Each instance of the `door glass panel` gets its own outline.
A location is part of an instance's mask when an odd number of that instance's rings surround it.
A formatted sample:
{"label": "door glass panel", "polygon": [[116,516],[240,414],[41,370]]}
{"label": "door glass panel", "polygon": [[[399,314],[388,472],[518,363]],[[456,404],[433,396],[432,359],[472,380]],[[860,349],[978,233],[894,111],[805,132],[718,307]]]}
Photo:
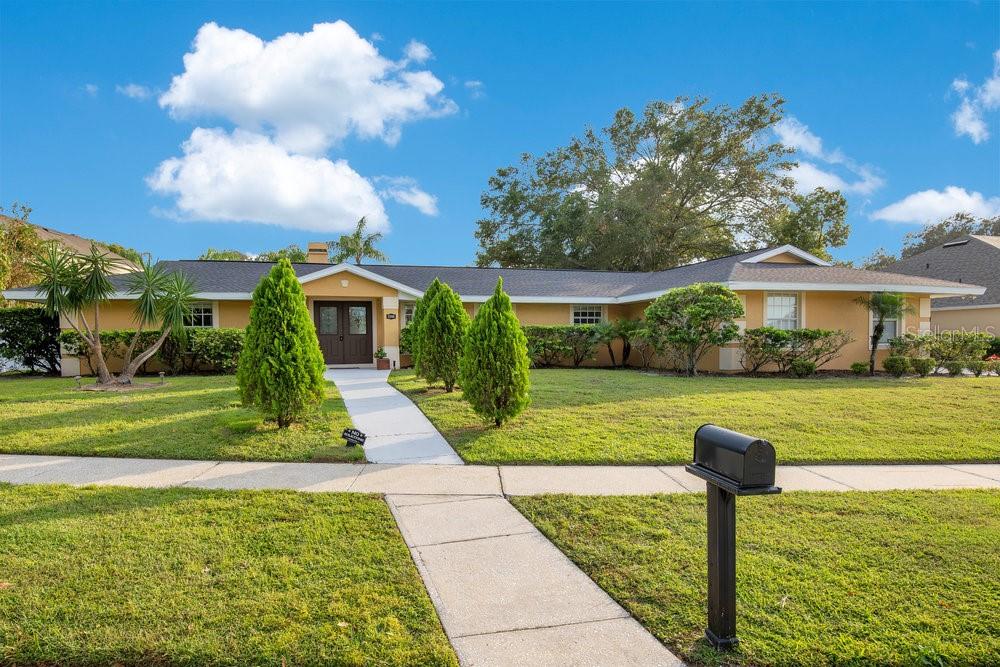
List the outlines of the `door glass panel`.
{"label": "door glass panel", "polygon": [[349,309],[349,333],[353,335],[363,335],[367,334],[367,307],[363,306],[351,306]]}
{"label": "door glass panel", "polygon": [[338,334],[338,320],[337,307],[321,306],[319,309],[319,334]]}

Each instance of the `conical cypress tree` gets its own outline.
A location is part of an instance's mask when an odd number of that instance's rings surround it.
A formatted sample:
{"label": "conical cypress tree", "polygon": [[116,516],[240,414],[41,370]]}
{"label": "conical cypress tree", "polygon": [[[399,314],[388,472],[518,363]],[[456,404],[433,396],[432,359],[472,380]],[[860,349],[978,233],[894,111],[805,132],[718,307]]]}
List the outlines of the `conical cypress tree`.
{"label": "conical cypress tree", "polygon": [[282,258],[260,282],[254,291],[244,347],[239,359],[237,381],[243,405],[257,408],[267,418],[276,420],[281,429],[302,417],[321,403],[325,395],[324,363],[313,323],[307,308],[304,292],[288,260]]}
{"label": "conical cypress tree", "polygon": [[460,366],[460,380],[464,397],[471,405],[477,414],[499,426],[505,421],[519,414],[529,404],[529,362],[526,337],[513,311],[509,297],[502,289],[503,281],[499,278],[493,295],[480,307],[469,329]]}
{"label": "conical cypress tree", "polygon": [[428,306],[440,288],[442,284],[438,278],[435,278],[425,291],[423,297],[416,301],[414,310],[414,314],[409,327],[412,327],[413,333],[411,336],[411,353],[415,371],[418,376],[425,377],[425,369],[421,366],[422,332],[421,326]]}
{"label": "conical cypress tree", "polygon": [[441,284],[435,295],[427,305],[421,324],[421,343],[420,362],[423,375],[429,383],[441,381],[444,385],[447,392],[453,391],[459,372],[459,362],[463,352],[469,319],[458,295],[446,284]]}

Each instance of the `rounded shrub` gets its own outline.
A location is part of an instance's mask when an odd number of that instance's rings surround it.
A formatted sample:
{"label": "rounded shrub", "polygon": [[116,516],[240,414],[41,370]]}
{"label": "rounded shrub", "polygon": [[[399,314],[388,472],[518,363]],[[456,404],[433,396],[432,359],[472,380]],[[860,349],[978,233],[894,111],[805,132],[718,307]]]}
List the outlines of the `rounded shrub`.
{"label": "rounded shrub", "polygon": [[793,376],[799,378],[804,378],[814,375],[817,367],[815,362],[805,359],[795,359],[790,364],[789,369]]}
{"label": "rounded shrub", "polygon": [[911,369],[921,377],[926,377],[936,369],[936,363],[934,359],[929,357],[916,357],[909,360]]}
{"label": "rounded shrub", "polygon": [[853,363],[849,366],[852,373],[859,376],[868,373],[869,369],[869,364],[865,362],[858,361]]}
{"label": "rounded shrub", "polygon": [[965,367],[973,373],[975,377],[980,377],[987,368],[987,362],[983,360],[973,359],[965,362]]}
{"label": "rounded shrub", "polygon": [[244,347],[238,361],[237,382],[243,404],[257,409],[267,418],[275,420],[280,428],[284,428],[316,408],[325,397],[324,363],[314,325],[307,308],[304,292],[288,260],[283,257],[260,282],[254,290],[249,323],[246,329]]}
{"label": "rounded shrub", "polygon": [[961,375],[965,367],[965,362],[963,361],[952,360],[944,362],[943,366],[952,377]]}
{"label": "rounded shrub", "polygon": [[987,362],[987,371],[999,376],[1000,376],[1000,360],[995,360]]}
{"label": "rounded shrub", "polygon": [[497,283],[494,293],[480,308],[468,331],[460,367],[463,395],[477,414],[499,426],[522,411],[529,404],[529,361],[526,337],[513,311],[509,297],[502,291],[502,277]]}
{"label": "rounded shrub", "polygon": [[893,376],[898,378],[903,376],[909,371],[911,366],[910,361],[907,357],[896,355],[889,355],[882,363],[884,369]]}

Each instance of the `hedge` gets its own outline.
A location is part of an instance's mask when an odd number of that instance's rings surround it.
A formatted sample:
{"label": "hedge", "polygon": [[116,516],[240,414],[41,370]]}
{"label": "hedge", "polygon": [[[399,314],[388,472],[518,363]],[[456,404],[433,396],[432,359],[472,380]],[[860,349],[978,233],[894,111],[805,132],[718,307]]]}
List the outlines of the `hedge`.
{"label": "hedge", "polygon": [[908,334],[893,338],[889,342],[892,354],[911,358],[922,357],[932,357],[939,366],[944,366],[948,363],[974,359],[984,359],[996,339],[991,335],[984,333],[949,331],[936,333]]}
{"label": "hedge", "polygon": [[601,341],[600,331],[596,325],[527,325],[522,327],[527,340],[529,357],[536,368],[557,365],[564,362],[569,362],[578,367],[586,360],[594,357],[596,349]]}
{"label": "hedge", "polygon": [[57,318],[49,316],[41,308],[31,307],[0,307],[0,359],[7,359],[27,368],[33,372],[41,371],[52,374],[59,373],[59,323]]}
{"label": "hedge", "polygon": [[[192,328],[186,328],[184,337],[169,336],[154,358],[173,374],[201,371],[232,373],[236,370],[238,359],[244,343],[245,330],[237,328]],[[101,342],[108,358],[122,358],[135,333],[131,328],[101,331]],[[79,335],[74,331],[65,331],[58,337],[67,354],[85,357],[92,370],[93,364],[87,349]],[[141,332],[138,347],[148,346],[159,335],[159,331],[151,330]],[[139,372],[148,372],[144,366]]]}
{"label": "hedge", "polygon": [[799,377],[809,366],[797,362],[810,362],[814,370],[821,367],[838,356],[843,347],[854,340],[849,333],[841,330],[815,329],[804,328],[791,330],[784,330],[773,327],[761,327],[746,330],[740,339],[742,353],[741,364],[748,375],[756,375],[765,365],[774,364],[781,373],[791,371]]}

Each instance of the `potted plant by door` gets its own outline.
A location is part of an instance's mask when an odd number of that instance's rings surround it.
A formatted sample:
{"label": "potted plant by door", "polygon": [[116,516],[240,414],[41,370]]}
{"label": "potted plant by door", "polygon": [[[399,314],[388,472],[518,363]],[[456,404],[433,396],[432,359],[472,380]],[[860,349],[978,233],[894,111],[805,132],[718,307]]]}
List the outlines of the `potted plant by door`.
{"label": "potted plant by door", "polygon": [[375,363],[378,370],[390,370],[390,362],[384,349],[381,346],[374,354]]}

